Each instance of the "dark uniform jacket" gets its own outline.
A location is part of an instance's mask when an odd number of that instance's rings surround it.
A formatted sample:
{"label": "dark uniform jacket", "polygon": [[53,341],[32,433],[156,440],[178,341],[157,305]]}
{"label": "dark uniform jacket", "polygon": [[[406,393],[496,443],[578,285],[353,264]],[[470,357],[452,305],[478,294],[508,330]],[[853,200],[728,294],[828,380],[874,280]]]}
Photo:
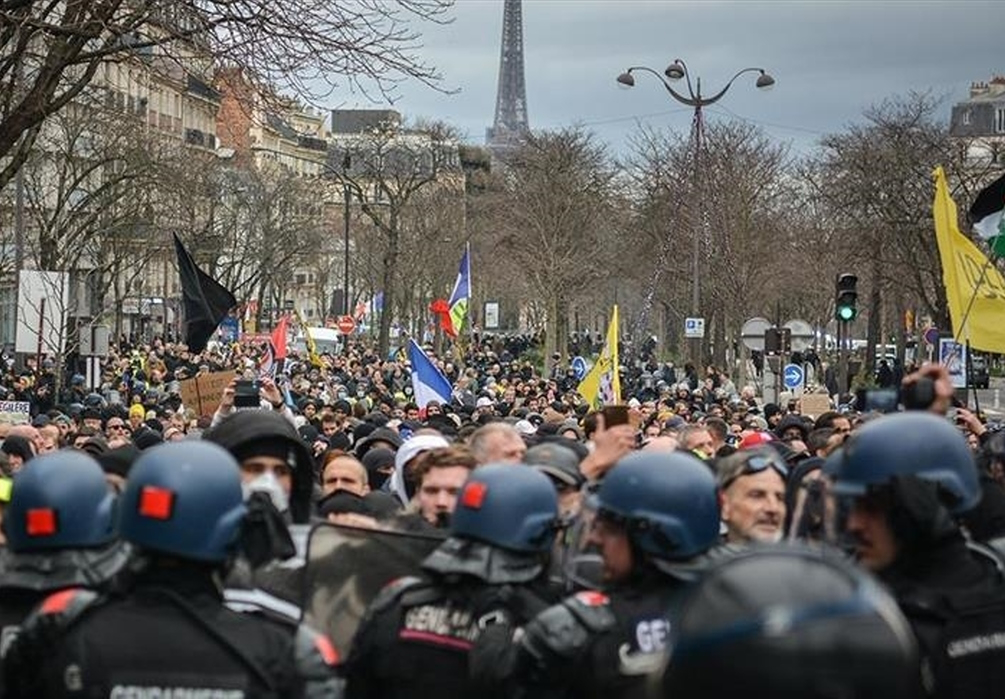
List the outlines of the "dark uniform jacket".
{"label": "dark uniform jacket", "polygon": [[325,638],[301,628],[288,630],[227,609],[210,575],[192,576],[190,571],[164,572],[145,574],[126,596],[114,597],[76,589],[59,592],[44,601],[38,611],[27,620],[3,663],[8,682],[6,697],[62,697],[207,696],[223,699],[338,695],[331,668],[338,658]]}

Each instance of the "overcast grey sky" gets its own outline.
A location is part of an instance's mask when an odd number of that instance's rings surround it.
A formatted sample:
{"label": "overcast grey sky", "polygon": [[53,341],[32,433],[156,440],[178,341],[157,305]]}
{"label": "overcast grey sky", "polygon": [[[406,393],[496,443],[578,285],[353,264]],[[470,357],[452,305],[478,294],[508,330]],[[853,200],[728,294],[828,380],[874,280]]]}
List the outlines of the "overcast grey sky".
{"label": "overcast grey sky", "polygon": [[[763,66],[777,79],[776,87],[765,93],[753,87],[754,76],[740,78],[721,102],[707,110],[709,120],[738,116],[763,126],[770,136],[790,143],[799,151],[809,150],[820,135],[834,132],[859,119],[864,108],[892,95],[927,89],[946,98],[945,115],[952,103],[966,97],[970,82],[1005,72],[1005,3],[1001,1],[891,0],[733,2],[646,0],[523,0],[525,65],[529,118],[532,129],[553,129],[581,123],[589,128],[616,153],[623,153],[638,121],[687,131],[692,110],[671,100],[653,76],[639,74],[634,90],[619,89],[614,78],[629,65],[647,65],[661,72],[676,56],[685,60],[694,75],[702,77],[704,95],[715,93],[740,67]],[[416,84],[404,85],[394,107],[410,118],[422,116],[446,120],[460,128],[471,142],[484,142],[484,129],[492,123],[497,87],[503,0],[457,0],[452,25],[425,27],[423,56],[444,74],[444,87],[460,90],[448,96]],[[368,106],[350,97],[340,107]]]}

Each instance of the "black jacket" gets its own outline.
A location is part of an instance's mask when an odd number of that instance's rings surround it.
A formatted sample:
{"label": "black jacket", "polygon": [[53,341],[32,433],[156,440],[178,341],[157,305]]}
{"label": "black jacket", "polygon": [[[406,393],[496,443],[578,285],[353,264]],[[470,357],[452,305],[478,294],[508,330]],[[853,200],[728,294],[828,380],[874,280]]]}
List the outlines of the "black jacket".
{"label": "black jacket", "polygon": [[334,651],[317,635],[284,628],[226,609],[211,575],[206,571],[183,566],[173,570],[155,569],[143,574],[126,596],[104,597],[81,590],[68,590],[48,598],[28,621],[3,662],[8,679],[7,697],[116,696],[116,692],[181,689],[207,689],[249,697],[302,697],[333,681],[328,664],[335,661]]}

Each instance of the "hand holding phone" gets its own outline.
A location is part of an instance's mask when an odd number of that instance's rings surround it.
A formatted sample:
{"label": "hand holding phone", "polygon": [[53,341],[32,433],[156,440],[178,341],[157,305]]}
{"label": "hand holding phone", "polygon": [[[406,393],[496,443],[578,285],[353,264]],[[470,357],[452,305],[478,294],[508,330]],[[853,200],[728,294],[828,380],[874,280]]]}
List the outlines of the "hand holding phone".
{"label": "hand holding phone", "polygon": [[261,383],[257,380],[239,380],[235,383],[234,404],[235,408],[257,408],[261,406]]}

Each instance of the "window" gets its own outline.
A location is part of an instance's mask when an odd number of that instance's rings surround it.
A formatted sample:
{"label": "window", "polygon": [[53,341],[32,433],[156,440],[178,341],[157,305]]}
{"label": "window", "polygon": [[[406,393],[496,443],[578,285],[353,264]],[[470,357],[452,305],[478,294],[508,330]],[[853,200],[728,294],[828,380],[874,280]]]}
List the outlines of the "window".
{"label": "window", "polygon": [[968,127],[971,123],[971,110],[968,109],[963,112],[962,117],[962,124]]}
{"label": "window", "polygon": [[996,109],[995,129],[996,133],[1005,133],[1005,107],[1000,107]]}
{"label": "window", "polygon": [[296,283],[299,287],[307,283],[305,274],[300,273],[295,275]]}

